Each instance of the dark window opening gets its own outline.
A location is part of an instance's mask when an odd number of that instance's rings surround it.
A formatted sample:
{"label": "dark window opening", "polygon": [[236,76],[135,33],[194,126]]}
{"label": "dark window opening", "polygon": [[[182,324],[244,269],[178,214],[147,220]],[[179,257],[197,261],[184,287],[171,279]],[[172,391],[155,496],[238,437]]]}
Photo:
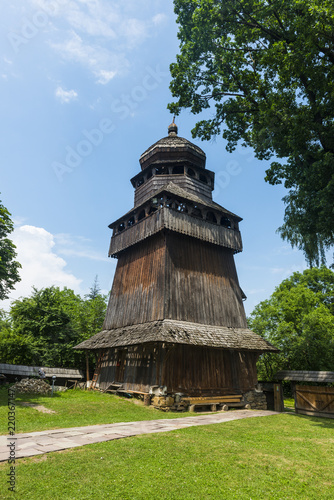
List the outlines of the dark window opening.
{"label": "dark window opening", "polygon": [[231,228],[231,222],[227,217],[223,216],[221,218],[220,224],[225,227],[230,228]]}
{"label": "dark window opening", "polygon": [[149,212],[149,214],[151,214],[157,211],[157,207],[155,206],[151,206]]}
{"label": "dark window opening", "polygon": [[128,220],[127,226],[130,227],[134,225],[135,224],[135,220],[134,216],[132,217]]}
{"label": "dark window opening", "polygon": [[195,177],[195,173],[193,169],[189,168],[187,170],[187,174],[191,177]]}
{"label": "dark window opening", "polygon": [[168,168],[164,166],[162,167],[156,167],[155,170],[155,175],[164,175],[168,174]]}
{"label": "dark window opening", "polygon": [[138,221],[139,221],[145,218],[145,210],[143,210],[139,213],[138,217]]}
{"label": "dark window opening", "polygon": [[144,178],[140,178],[137,182],[137,187],[140,187],[143,183],[144,185]]}
{"label": "dark window opening", "polygon": [[184,167],[182,166],[177,166],[173,168],[172,173],[172,174],[177,175],[184,174]]}
{"label": "dark window opening", "polygon": [[149,171],[147,174],[146,178],[147,180],[151,178],[152,176],[152,171]]}
{"label": "dark window opening", "polygon": [[200,174],[199,177],[200,181],[205,182],[203,183],[208,184],[208,180],[207,177],[202,174]]}
{"label": "dark window opening", "polygon": [[203,218],[201,210],[196,206],[192,209],[192,215],[194,215],[196,217]]}
{"label": "dark window opening", "polygon": [[215,214],[212,212],[208,212],[206,216],[206,220],[210,222],[217,223],[217,220]]}
{"label": "dark window opening", "polygon": [[124,230],[125,229],[125,225],[123,221],[118,227],[118,232],[120,232]]}
{"label": "dark window opening", "polygon": [[185,203],[184,203],[180,201],[176,201],[175,206],[176,210],[182,213],[188,213],[188,209]]}
{"label": "dark window opening", "polygon": [[168,197],[166,199],[165,206],[168,208],[172,208],[173,201],[172,198]]}

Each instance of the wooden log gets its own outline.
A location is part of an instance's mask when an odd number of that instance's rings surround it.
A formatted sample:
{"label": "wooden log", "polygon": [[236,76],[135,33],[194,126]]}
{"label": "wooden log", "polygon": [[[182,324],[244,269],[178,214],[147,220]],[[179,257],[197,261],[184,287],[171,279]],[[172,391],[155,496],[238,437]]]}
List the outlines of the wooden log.
{"label": "wooden log", "polygon": [[149,394],[145,394],[144,397],[144,405],[146,406],[150,406],[151,402],[151,395]]}

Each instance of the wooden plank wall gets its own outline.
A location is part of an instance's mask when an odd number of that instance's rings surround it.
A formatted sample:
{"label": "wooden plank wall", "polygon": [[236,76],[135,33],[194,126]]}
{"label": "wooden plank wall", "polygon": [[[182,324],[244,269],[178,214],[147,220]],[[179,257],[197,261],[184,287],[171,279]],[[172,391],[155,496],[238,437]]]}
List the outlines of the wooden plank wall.
{"label": "wooden plank wall", "polygon": [[142,392],[148,392],[151,385],[161,385],[161,373],[162,359],[164,355],[164,347],[151,344],[146,344],[138,346],[132,346],[122,349],[109,349],[106,359],[102,366],[99,379],[99,387],[104,391],[113,382],[122,383],[125,389],[130,390],[136,390]]}
{"label": "wooden plank wall", "polygon": [[131,251],[120,254],[103,329],[110,329],[133,324],[138,324],[165,318],[212,325],[245,328],[247,324],[232,250],[223,248],[182,235],[171,232],[160,233],[134,246]]}
{"label": "wooden plank wall", "polygon": [[240,231],[231,229],[193,217],[185,213],[181,213],[171,209],[164,207],[159,209],[134,225],[113,236],[110,241],[109,256],[117,255],[120,252],[128,248],[166,228],[188,236],[192,236],[197,239],[210,242],[223,247],[231,248],[238,252],[242,250],[242,243]]}
{"label": "wooden plank wall", "polygon": [[234,261],[233,251],[193,239],[189,237],[170,232],[166,238],[167,243],[166,278],[166,300],[165,318],[192,322],[213,325],[243,328],[247,328],[247,323],[241,293]]}
{"label": "wooden plank wall", "polygon": [[203,196],[212,201],[212,190],[209,184],[205,184],[199,180],[182,175],[157,175],[150,178],[147,182],[136,188],[135,195],[135,206],[139,205],[151,195],[154,196],[154,192],[161,188],[170,182],[172,182],[191,193],[198,196]]}
{"label": "wooden plank wall", "polygon": [[110,329],[128,325],[144,323],[165,318],[211,325],[246,328],[247,323],[232,250],[224,248],[171,232],[162,232],[136,245],[129,251],[120,254],[103,329]]}
{"label": "wooden plank wall", "polygon": [[[221,395],[247,391],[254,388],[257,382],[256,365],[258,354],[250,352],[241,352],[210,348],[203,348],[194,346],[176,345],[165,347],[161,344],[147,344],[140,346],[134,346],[124,349],[110,349],[106,360],[102,366],[99,379],[99,385],[101,389],[105,389],[113,382],[122,383],[127,390],[135,390],[143,392],[147,392],[152,385],[167,386],[169,392],[181,392],[188,395]],[[124,367],[120,369],[119,361],[125,359]],[[121,378],[116,377],[121,373]]]}
{"label": "wooden plank wall", "polygon": [[185,213],[183,213],[163,207],[163,214],[164,226],[169,229],[181,234],[190,236],[221,246],[233,249],[237,251],[242,251],[242,246],[241,233],[237,230],[232,229],[221,226],[218,224],[209,222],[205,220],[195,218]]}
{"label": "wooden plank wall", "polygon": [[170,391],[175,392],[181,392],[191,395],[206,395],[215,394],[219,395],[232,394],[240,391],[244,392],[253,388],[257,382],[256,362],[258,358],[257,353],[240,353],[240,352],[209,348],[202,348],[194,346],[174,345],[167,353],[163,371],[162,384],[167,386]]}
{"label": "wooden plank wall", "polygon": [[110,329],[128,325],[144,323],[164,318],[164,309],[165,271],[165,257],[166,247],[164,233],[160,233],[138,244],[129,251],[122,253],[119,257],[114,279],[103,329]]}

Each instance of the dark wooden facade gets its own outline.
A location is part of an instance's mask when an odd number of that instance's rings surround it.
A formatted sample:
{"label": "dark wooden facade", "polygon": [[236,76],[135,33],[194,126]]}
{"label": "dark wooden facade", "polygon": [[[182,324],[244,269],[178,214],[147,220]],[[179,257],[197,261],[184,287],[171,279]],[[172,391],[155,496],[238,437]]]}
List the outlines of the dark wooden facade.
{"label": "dark wooden facade", "polygon": [[119,255],[117,267],[103,329],[109,330],[131,324],[144,323],[156,320],[169,319],[215,325],[223,325],[241,328],[247,328],[245,313],[242,302],[242,294],[238,281],[232,250],[218,246],[166,230],[158,233],[134,246],[131,252],[123,252]]}
{"label": "dark wooden facade", "polygon": [[113,231],[108,255],[118,258],[118,262],[102,332],[75,347],[79,349],[91,349],[100,352],[100,362],[96,374],[98,387],[105,389],[111,384],[121,384],[125,390],[147,392],[154,386],[163,386],[169,394],[181,393],[192,396],[205,395],[225,395],[248,392],[257,384],[256,362],[261,352],[277,350],[248,329],[243,304],[243,293],[239,284],[233,255],[243,249],[238,225],[241,218],[212,201],[212,191],[214,187],[214,173],[205,169],[205,154],[201,149],[177,135],[177,129],[174,123],[169,127],[169,135],[149,148],[140,158],[142,171],[131,180],[135,190],[135,207],[109,226]]}
{"label": "dark wooden facade", "polygon": [[259,354],[229,350],[178,344],[145,343],[138,345],[105,350],[99,382],[101,389],[105,389],[110,385],[110,381],[122,382],[124,389],[132,391],[149,392],[150,386],[166,386],[169,393],[179,393],[196,396],[224,395],[247,392],[257,384],[256,364]]}

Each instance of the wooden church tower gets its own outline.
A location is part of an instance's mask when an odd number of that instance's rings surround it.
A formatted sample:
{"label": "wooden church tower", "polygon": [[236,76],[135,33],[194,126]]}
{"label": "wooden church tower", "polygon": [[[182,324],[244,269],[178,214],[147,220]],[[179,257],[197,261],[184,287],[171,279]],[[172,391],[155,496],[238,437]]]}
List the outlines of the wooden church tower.
{"label": "wooden church tower", "polygon": [[213,201],[214,173],[205,168],[206,154],[197,146],[177,135],[177,127],[174,122],[168,128],[168,135],[149,147],[140,157],[141,172],[130,180],[135,189],[134,206],[129,212],[111,224],[112,233],[109,255],[118,259],[108,307],[102,331],[75,348],[99,351],[99,360],[94,379],[98,388],[105,389],[113,385],[129,392],[147,393],[161,386],[165,394],[181,393],[188,396],[216,396],[244,393],[254,388],[257,383],[256,361],[263,351],[277,351],[273,346],[248,329],[243,304],[243,293],[239,285],[233,254],[243,251],[239,223],[242,219]]}

